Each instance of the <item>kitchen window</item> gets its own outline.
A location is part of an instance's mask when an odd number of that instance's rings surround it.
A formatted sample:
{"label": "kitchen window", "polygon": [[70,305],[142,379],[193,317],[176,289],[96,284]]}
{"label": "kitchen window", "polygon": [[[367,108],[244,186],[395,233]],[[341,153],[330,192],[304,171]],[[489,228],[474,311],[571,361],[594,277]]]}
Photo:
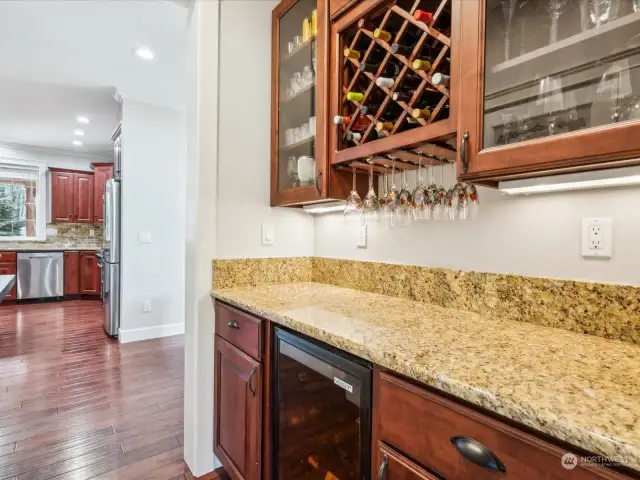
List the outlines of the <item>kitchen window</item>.
{"label": "kitchen window", "polygon": [[44,208],[39,207],[42,203],[40,187],[40,180],[43,175],[43,166],[8,163],[2,162],[0,166],[0,241],[30,240],[43,239],[45,226],[43,218],[39,218],[45,214]]}

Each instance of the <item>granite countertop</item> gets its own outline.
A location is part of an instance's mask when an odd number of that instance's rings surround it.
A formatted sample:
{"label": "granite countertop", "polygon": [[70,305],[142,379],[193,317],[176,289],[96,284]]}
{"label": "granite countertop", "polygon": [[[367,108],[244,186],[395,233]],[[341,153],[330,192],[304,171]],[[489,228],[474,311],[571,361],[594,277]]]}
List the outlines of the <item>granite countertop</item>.
{"label": "granite countertop", "polygon": [[14,285],[15,285],[16,277],[15,275],[0,275],[0,303],[1,303]]}
{"label": "granite countertop", "polygon": [[605,455],[634,469],[640,470],[640,346],[567,331],[420,303],[408,300],[315,283],[297,283],[213,290],[212,295],[217,298],[453,395],[594,453]]}

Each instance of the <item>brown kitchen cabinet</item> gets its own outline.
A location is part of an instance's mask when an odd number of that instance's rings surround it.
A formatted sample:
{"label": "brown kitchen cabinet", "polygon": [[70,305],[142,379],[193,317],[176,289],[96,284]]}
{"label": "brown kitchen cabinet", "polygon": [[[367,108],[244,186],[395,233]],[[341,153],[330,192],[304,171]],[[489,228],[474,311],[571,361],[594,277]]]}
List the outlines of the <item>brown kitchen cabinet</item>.
{"label": "brown kitchen cabinet", "polygon": [[101,271],[98,263],[98,259],[95,251],[81,251],[79,254],[79,283],[80,293],[84,295],[101,295]]}
{"label": "brown kitchen cabinet", "polygon": [[460,49],[460,77],[464,90],[464,101],[460,104],[457,129],[460,152],[458,173],[462,180],[495,186],[500,180],[639,164],[640,148],[637,132],[640,128],[640,56],[637,49],[640,26],[640,12],[633,12],[632,2],[622,2],[598,15],[589,15],[589,2],[559,2],[547,8],[536,8],[536,2],[499,2],[491,0],[461,1],[459,24],[463,25]]}
{"label": "brown kitchen cabinet", "polygon": [[94,177],[93,173],[73,170],[66,170],[55,168],[50,168],[51,174],[51,201],[52,223],[94,223]]}
{"label": "brown kitchen cabinet", "polygon": [[[351,189],[351,179],[347,172],[331,169],[327,147],[327,136],[330,119],[328,115],[328,51],[329,13],[327,0],[283,0],[275,8],[272,15],[271,170],[271,196],[270,201],[272,206],[297,206],[310,203],[321,203],[333,199],[345,199]],[[309,36],[303,36],[303,22],[309,21]],[[317,28],[313,31],[312,20],[315,15]],[[299,44],[294,44],[296,36],[301,39]]]}
{"label": "brown kitchen cabinet", "polygon": [[568,451],[471,408],[462,405],[436,393],[380,370],[374,370],[373,408],[373,445],[372,478],[399,479],[409,480],[443,478],[450,480],[486,480],[497,479],[538,480],[542,478],[550,480],[621,480],[627,477],[610,470],[583,463],[570,470],[562,466],[562,458]]}
{"label": "brown kitchen cabinet", "polygon": [[80,254],[76,251],[66,251],[64,254],[64,295],[76,295],[80,293]]}
{"label": "brown kitchen cabinet", "polygon": [[[17,259],[16,252],[0,252],[0,275],[17,275]],[[3,303],[9,301],[13,301],[17,300],[17,282],[5,297]]]}
{"label": "brown kitchen cabinet", "polygon": [[92,223],[98,224],[104,221],[103,214],[104,216],[103,207],[105,182],[113,177],[113,163],[94,163],[92,166],[94,170],[94,205],[93,209],[94,213],[94,219]]}

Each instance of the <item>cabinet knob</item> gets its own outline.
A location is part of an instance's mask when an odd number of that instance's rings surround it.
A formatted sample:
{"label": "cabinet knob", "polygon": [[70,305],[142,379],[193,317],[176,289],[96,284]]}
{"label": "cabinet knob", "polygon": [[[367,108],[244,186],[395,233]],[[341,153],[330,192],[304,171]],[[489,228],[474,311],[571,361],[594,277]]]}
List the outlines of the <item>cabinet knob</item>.
{"label": "cabinet knob", "polygon": [[228,322],[227,326],[234,329],[238,329],[240,328],[238,323],[234,320],[232,320]]}
{"label": "cabinet knob", "polygon": [[450,438],[450,440],[461,455],[469,461],[485,468],[502,472],[506,472],[506,468],[495,454],[482,444],[473,438],[464,436],[454,436]]}

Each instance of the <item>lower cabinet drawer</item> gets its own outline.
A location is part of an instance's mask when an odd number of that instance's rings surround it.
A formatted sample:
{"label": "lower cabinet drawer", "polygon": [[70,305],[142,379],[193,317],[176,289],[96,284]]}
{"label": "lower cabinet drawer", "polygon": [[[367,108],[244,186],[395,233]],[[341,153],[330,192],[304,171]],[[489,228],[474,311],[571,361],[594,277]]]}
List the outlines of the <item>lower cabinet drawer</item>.
{"label": "lower cabinet drawer", "polygon": [[[483,480],[488,479],[537,480],[590,480],[627,478],[610,470],[589,465],[580,465],[573,469],[566,469],[561,462],[563,456],[567,451],[521,431],[474,410],[458,404],[388,374],[377,372],[374,381],[374,438],[398,451],[448,480]],[[393,478],[431,478],[410,475],[403,477],[385,477],[389,480]],[[393,458],[389,455],[389,473]]]}
{"label": "lower cabinet drawer", "polygon": [[374,453],[374,461],[373,465],[376,466],[376,471],[372,473],[372,478],[384,480],[440,480],[432,475],[424,469],[409,459],[378,441],[377,447]]}
{"label": "lower cabinet drawer", "polygon": [[255,359],[262,360],[262,321],[234,308],[216,301],[215,306],[215,333]]}

